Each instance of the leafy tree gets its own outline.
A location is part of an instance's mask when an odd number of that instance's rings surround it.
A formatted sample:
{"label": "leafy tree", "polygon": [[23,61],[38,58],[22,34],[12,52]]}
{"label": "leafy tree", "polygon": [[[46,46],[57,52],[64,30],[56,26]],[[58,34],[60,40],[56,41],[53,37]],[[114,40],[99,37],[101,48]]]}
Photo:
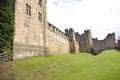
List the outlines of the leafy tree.
{"label": "leafy tree", "polygon": [[14,27],[13,23],[14,19],[13,15],[12,6],[13,0],[0,0],[0,52],[4,52],[9,51],[12,49],[13,40],[14,34]]}

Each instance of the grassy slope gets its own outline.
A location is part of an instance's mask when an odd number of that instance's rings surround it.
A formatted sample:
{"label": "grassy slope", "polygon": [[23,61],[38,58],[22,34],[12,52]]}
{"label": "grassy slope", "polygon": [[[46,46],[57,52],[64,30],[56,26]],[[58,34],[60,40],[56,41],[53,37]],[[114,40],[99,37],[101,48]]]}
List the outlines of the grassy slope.
{"label": "grassy slope", "polygon": [[114,50],[108,50],[110,51],[105,51],[99,55],[97,56],[93,56],[89,54],[75,54],[77,55],[70,54],[52,55],[49,57],[39,57],[27,59],[23,60],[15,61],[8,63],[9,68],[8,72],[13,71],[12,73],[14,74],[15,80],[120,80],[120,52],[118,52]]}

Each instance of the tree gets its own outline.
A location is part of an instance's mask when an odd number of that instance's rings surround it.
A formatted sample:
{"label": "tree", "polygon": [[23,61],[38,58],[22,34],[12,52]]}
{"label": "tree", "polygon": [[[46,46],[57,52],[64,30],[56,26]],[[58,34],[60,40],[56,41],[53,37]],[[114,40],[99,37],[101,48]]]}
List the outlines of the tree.
{"label": "tree", "polygon": [[0,52],[2,52],[11,51],[13,42],[14,32],[14,24],[13,23],[14,19],[13,15],[12,6],[13,0],[0,0]]}

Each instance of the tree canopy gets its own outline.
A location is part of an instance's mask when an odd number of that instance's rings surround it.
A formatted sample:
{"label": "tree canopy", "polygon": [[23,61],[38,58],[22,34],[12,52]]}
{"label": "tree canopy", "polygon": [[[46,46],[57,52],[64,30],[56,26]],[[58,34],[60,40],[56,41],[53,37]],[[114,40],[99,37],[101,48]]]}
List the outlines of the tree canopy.
{"label": "tree canopy", "polygon": [[13,0],[0,0],[0,52],[2,52],[11,51],[13,42],[14,32],[14,25],[13,22],[14,24],[14,19],[12,7]]}

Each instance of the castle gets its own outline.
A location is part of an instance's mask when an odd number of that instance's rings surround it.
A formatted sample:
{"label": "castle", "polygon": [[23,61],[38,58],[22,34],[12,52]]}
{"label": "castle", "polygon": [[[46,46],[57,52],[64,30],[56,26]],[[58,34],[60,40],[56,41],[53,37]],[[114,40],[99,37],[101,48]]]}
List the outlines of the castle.
{"label": "castle", "polygon": [[95,53],[97,53],[107,49],[111,49],[115,48],[115,34],[113,33],[108,35],[104,40],[92,39],[91,30],[85,30],[83,34],[76,33],[72,28],[68,29],[65,30],[65,33],[60,30],[52,24],[48,22],[47,21],[47,1],[45,0],[14,0],[13,10],[14,14],[14,19],[15,33],[13,45],[13,50],[14,56],[13,54],[13,59],[19,59],[28,57],[37,56],[41,55],[42,56],[54,53],[60,54],[67,53],[72,53],[87,52],[91,52],[91,48],[93,45]]}
{"label": "castle", "polygon": [[120,51],[120,38],[119,36],[118,42],[119,43],[117,43],[115,48]]}

